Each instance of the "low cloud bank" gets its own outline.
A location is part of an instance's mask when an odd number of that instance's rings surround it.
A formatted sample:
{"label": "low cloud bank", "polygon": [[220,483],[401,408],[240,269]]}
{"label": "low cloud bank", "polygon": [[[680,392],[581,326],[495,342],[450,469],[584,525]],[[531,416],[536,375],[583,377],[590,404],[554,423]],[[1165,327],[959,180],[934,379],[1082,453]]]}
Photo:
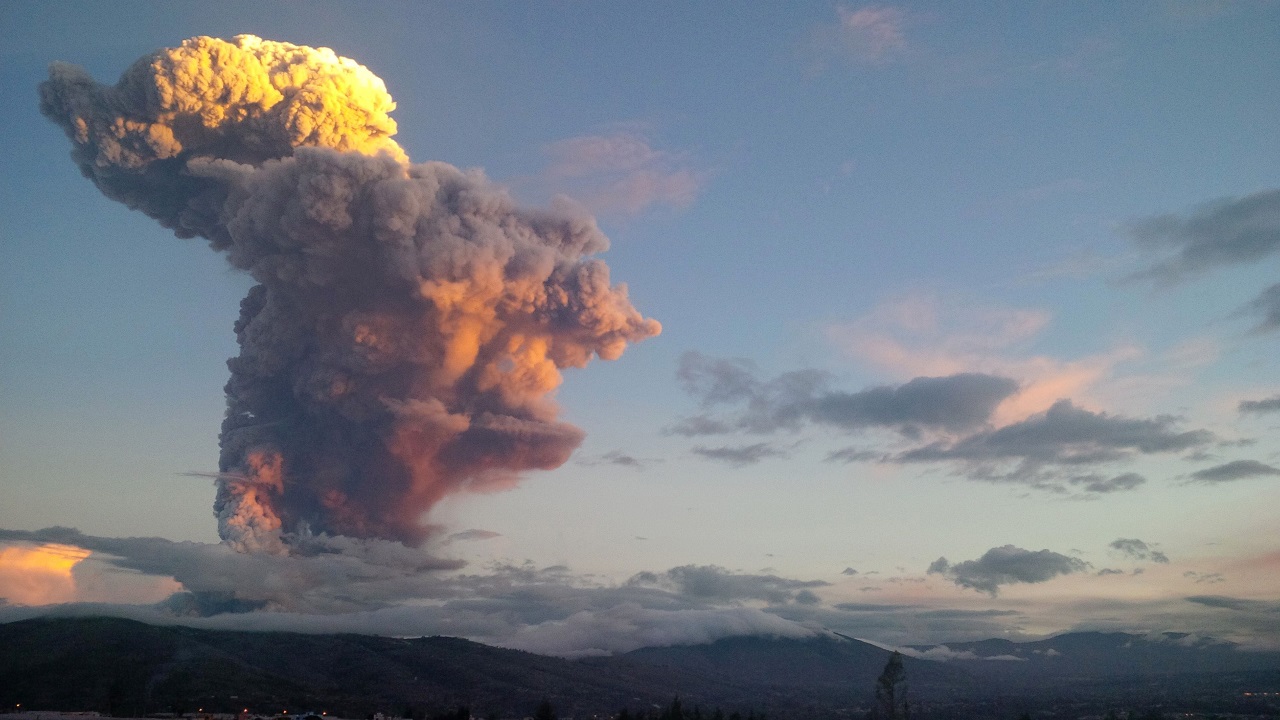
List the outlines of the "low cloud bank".
{"label": "low cloud bank", "polygon": [[[103,538],[64,527],[35,531],[0,530],[0,542],[14,546],[57,543],[118,569],[177,580],[182,589],[157,604],[73,603],[49,605],[0,605],[0,623],[38,616],[119,616],[156,624],[178,624],[213,629],[270,630],[319,633],[348,632],[392,635],[452,635],[495,645],[569,657],[620,652],[651,645],[698,644],[738,634],[801,638],[821,631],[815,626],[787,619],[767,610],[774,603],[820,604],[812,590],[827,582],[734,572],[721,567],[686,565],[658,573],[639,573],[620,585],[602,584],[558,566],[494,564],[470,573],[462,562],[434,554],[430,543],[421,549],[383,540],[320,536],[304,538],[293,555],[236,552],[227,545],[169,541],[161,538]],[[436,550],[458,541],[476,541],[496,536],[488,531],[470,530],[443,537]]]}
{"label": "low cloud bank", "polygon": [[[853,591],[830,580],[793,578],[708,565],[683,565],[659,572],[639,572],[620,582],[610,582],[560,566],[500,563],[471,568],[442,554],[453,542],[482,541],[490,534],[475,530],[441,536],[420,549],[386,541],[323,537],[308,538],[305,555],[241,554],[225,546],[156,538],[103,538],[62,527],[37,531],[0,530],[0,548],[59,547],[120,577],[147,583],[153,599],[122,602],[129,594],[78,593],[73,576],[63,596],[22,602],[0,589],[0,623],[40,616],[118,616],[155,624],[231,630],[377,634],[395,636],[445,635],[540,653],[574,657],[624,652],[644,646],[696,644],[745,635],[802,639],[831,632],[897,646],[933,644],[997,638],[1024,640],[1040,637],[1026,628],[1107,621],[1111,629],[1136,632],[1196,629],[1221,637],[1280,646],[1274,603],[1218,596],[1200,596],[1152,601],[1101,601],[1097,598],[1055,604],[1000,606],[996,593],[1009,584],[1043,582],[1090,569],[1083,561],[1047,550],[1031,551],[1008,545],[991,549],[980,558],[953,564],[940,558],[929,571],[994,599],[989,606],[978,596],[953,608],[943,597],[869,603],[834,602],[831,596]],[[924,575],[885,578],[877,587],[888,591],[898,583],[924,583]],[[1212,583],[1222,579],[1208,572],[1192,579]],[[837,574],[844,584],[857,582],[852,575]],[[176,588],[167,598],[155,588]],[[879,577],[870,571],[855,577]]]}

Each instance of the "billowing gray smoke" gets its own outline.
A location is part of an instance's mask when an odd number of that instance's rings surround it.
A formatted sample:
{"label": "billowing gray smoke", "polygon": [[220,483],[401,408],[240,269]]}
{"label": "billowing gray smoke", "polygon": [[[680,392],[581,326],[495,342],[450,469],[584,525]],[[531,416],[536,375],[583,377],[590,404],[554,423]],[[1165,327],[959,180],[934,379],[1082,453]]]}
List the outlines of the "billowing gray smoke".
{"label": "billowing gray smoke", "polygon": [[319,532],[421,543],[423,514],[449,492],[507,486],[524,470],[554,468],[565,462],[584,436],[578,428],[560,421],[551,394],[561,381],[560,368],[584,366],[593,355],[615,360],[628,344],[660,333],[659,323],[641,316],[595,254],[608,247],[594,220],[564,208],[525,210],[479,176],[442,163],[411,164],[394,140],[393,101],[376,75],[331,51],[238,36],[229,41],[199,36],[138,60],[113,88],[95,83],[81,68],[56,63],[40,89],[42,112],[62,127],[73,142],[72,158],[104,194],[154,218],[181,237],[202,236],[258,282],[243,301],[235,328],[241,354],[231,360],[215,507],[222,538],[238,550],[286,551],[290,534]]}

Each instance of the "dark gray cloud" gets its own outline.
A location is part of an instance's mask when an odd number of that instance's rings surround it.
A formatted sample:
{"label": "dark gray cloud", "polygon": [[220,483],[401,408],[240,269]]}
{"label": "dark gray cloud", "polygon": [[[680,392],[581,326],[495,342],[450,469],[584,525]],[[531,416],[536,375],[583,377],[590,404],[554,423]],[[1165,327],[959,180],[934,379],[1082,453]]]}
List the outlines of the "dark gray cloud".
{"label": "dark gray cloud", "polygon": [[1077,485],[1087,492],[1102,494],[1132,490],[1139,487],[1147,482],[1146,478],[1136,473],[1125,473],[1108,478],[1097,475],[1089,475],[1073,477],[1068,481],[1073,485]]}
{"label": "dark gray cloud", "polygon": [[918,426],[943,429],[955,432],[985,425],[998,404],[1018,391],[1018,384],[1011,379],[975,373],[963,373],[944,377],[918,377],[898,387],[881,386],[854,393],[832,392],[816,398],[809,414],[813,421],[849,429],[872,426],[908,428]]}
{"label": "dark gray cloud", "polygon": [[746,360],[713,358],[696,352],[687,352],[681,358],[676,374],[687,393],[698,400],[702,407],[709,410],[721,405],[742,406],[741,410],[729,418],[718,418],[705,414],[677,423],[667,430],[675,434],[694,435],[739,431],[769,433],[784,429],[797,429],[804,420],[805,407],[815,395],[820,394],[830,379],[826,373],[815,370],[802,370],[785,373],[767,381],[757,379],[753,365]]}
{"label": "dark gray cloud", "polygon": [[827,462],[837,462],[847,464],[861,462],[867,462],[880,459],[883,455],[883,453],[860,449],[853,447],[848,447],[830,452],[824,459]]}
{"label": "dark gray cloud", "polygon": [[686,392],[708,407],[723,403],[735,403],[742,400],[748,400],[759,394],[761,383],[755,378],[755,366],[747,360],[715,358],[692,351],[681,356],[677,370],[677,376]]}
{"label": "dark gray cloud", "polygon": [[[631,586],[650,586],[672,590],[684,597],[703,602],[729,603],[747,600],[760,600],[775,604],[780,604],[794,601],[812,605],[817,599],[810,589],[830,585],[824,581],[805,581],[783,578],[775,575],[735,573],[718,566],[687,565],[673,568],[662,574],[641,573],[634,576],[626,583]],[[808,592],[801,600],[800,592]]]}
{"label": "dark gray cloud", "polygon": [[1280,329],[1280,282],[1266,288],[1256,297],[1246,305],[1245,310],[1248,314],[1262,316],[1259,322],[1254,329],[1256,333],[1268,333]]}
{"label": "dark gray cloud", "polygon": [[[909,439],[919,439],[926,430],[944,431],[952,435],[891,455],[852,446],[829,452],[825,461],[847,463],[873,461],[905,463],[952,462],[973,479],[1018,482],[1062,493],[1072,487],[1083,493],[1103,494],[1134,490],[1148,481],[1136,472],[1106,476],[1096,473],[1066,472],[1067,468],[1121,461],[1136,455],[1193,451],[1214,442],[1215,436],[1206,430],[1177,428],[1179,419],[1172,416],[1134,418],[1083,409],[1064,398],[1042,413],[1005,427],[993,428],[988,424],[996,406],[1019,390],[1015,381],[971,372],[942,377],[918,377],[900,386],[880,386],[853,393],[829,390],[827,376],[812,370],[788,373],[766,381],[759,380],[749,361],[711,358],[697,353],[685,353],[677,373],[685,389],[699,401],[705,412],[685,419],[668,428],[669,433],[693,436],[738,432],[769,433],[811,424],[851,431],[867,428],[889,428]],[[765,442],[749,445],[693,448],[698,455],[740,466],[785,453]]]}
{"label": "dark gray cloud", "polygon": [[1242,413],[1259,413],[1280,412],[1280,395],[1271,397],[1260,400],[1246,400],[1239,403],[1238,410]]}
{"label": "dark gray cloud", "polygon": [[928,610],[917,613],[917,617],[924,618],[938,618],[942,619],[955,618],[1007,617],[1021,615],[1021,611],[992,609],[980,610],[952,609],[942,609],[938,610]]}
{"label": "dark gray cloud", "polygon": [[[827,389],[831,376],[816,370],[796,370],[765,381],[756,377],[754,367],[747,361],[712,358],[693,351],[682,356],[677,375],[686,391],[708,410],[724,405],[740,408],[728,417],[716,417],[705,413],[680,421],[667,431],[689,436],[730,432],[769,433],[811,423],[848,430],[878,427],[895,429],[909,436],[918,435],[922,428],[960,432],[985,425],[998,404],[1018,391],[1018,384],[1011,379],[976,373],[964,373],[942,377],[918,377],[900,386],[879,386],[852,393]],[[834,453],[832,459],[850,461],[855,455]]]}
{"label": "dark gray cloud", "polygon": [[1236,460],[1220,465],[1208,468],[1191,473],[1190,477],[1193,482],[1208,484],[1228,482],[1254,477],[1280,475],[1280,469],[1274,467],[1255,460]]}
{"label": "dark gray cloud", "polygon": [[1170,214],[1153,217],[1137,223],[1131,229],[1131,237],[1140,248],[1168,254],[1137,276],[1163,282],[1174,282],[1220,267],[1253,263],[1275,253],[1280,247],[1280,189],[1270,189],[1243,197],[1223,199],[1207,205],[1186,216]]}
{"label": "dark gray cloud", "polygon": [[1133,560],[1161,563],[1169,563],[1169,558],[1163,552],[1155,550],[1142,540],[1134,538],[1130,539],[1118,538],[1109,544],[1110,548]]}
{"label": "dark gray cloud", "polygon": [[843,575],[857,575],[858,571],[851,567],[846,567],[842,572]]}
{"label": "dark gray cloud", "polygon": [[638,470],[643,470],[655,460],[641,459],[618,450],[614,450],[592,458],[583,458],[577,461],[579,465],[589,466],[610,465],[630,468]]}
{"label": "dark gray cloud", "polygon": [[1217,572],[1204,572],[1190,570],[1183,572],[1183,577],[1193,579],[1196,584],[1213,584],[1220,583],[1225,581],[1225,576]]}
{"label": "dark gray cloud", "polygon": [[802,590],[795,595],[794,600],[797,603],[805,605],[817,605],[821,603],[821,598],[809,590]]}
{"label": "dark gray cloud", "polygon": [[483,540],[501,537],[501,533],[480,529],[470,529],[458,532],[451,534],[446,538],[446,542],[473,541]]}
{"label": "dark gray cloud", "polygon": [[723,434],[734,432],[734,427],[726,421],[718,419],[703,414],[684,418],[664,428],[664,433],[670,435],[677,435],[689,437]]}
{"label": "dark gray cloud", "polygon": [[1111,568],[1104,568],[1098,571],[1097,571],[1096,575],[1101,576],[1118,575],[1122,575],[1126,573],[1123,570]]}
{"label": "dark gray cloud", "polygon": [[1280,615],[1280,602],[1235,598],[1227,596],[1219,596],[1208,595],[1185,597],[1186,601],[1212,608],[1270,615]]}
{"label": "dark gray cloud", "polygon": [[787,457],[786,451],[766,443],[757,443],[743,446],[725,446],[713,447],[697,446],[692,448],[692,452],[705,458],[738,467],[754,464],[771,457]]}
{"label": "dark gray cloud", "polygon": [[[937,442],[899,454],[894,460],[905,463],[955,461],[965,464],[971,475],[980,479],[1043,482],[1041,471],[1050,466],[1077,466],[1122,460],[1134,455],[1178,452],[1202,446],[1214,441],[1214,434],[1204,430],[1178,431],[1175,417],[1132,418],[1078,408],[1068,400],[1060,400],[1045,412],[997,429],[983,430],[955,442]],[[1119,482],[1119,486],[1133,482],[1133,477]],[[1015,466],[1005,473],[1000,469],[1010,464]]]}
{"label": "dark gray cloud", "polygon": [[840,603],[833,606],[834,608],[849,612],[895,612],[904,611],[913,608],[917,606],[905,605],[882,604],[862,603]]}
{"label": "dark gray cloud", "polygon": [[1006,545],[988,550],[981,558],[952,564],[942,557],[932,563],[927,570],[927,574],[940,574],[952,580],[956,585],[996,595],[1000,586],[1018,583],[1040,583],[1061,575],[1083,572],[1090,568],[1089,564],[1081,560],[1045,549],[1037,551],[1026,550],[1012,545]]}

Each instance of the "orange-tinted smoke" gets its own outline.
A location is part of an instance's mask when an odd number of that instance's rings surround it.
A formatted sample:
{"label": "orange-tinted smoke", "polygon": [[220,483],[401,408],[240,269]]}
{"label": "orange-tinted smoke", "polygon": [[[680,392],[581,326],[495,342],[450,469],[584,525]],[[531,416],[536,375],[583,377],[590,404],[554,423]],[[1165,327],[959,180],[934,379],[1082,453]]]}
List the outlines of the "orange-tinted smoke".
{"label": "orange-tinted smoke", "polygon": [[660,333],[658,322],[642,317],[596,255],[609,244],[592,219],[566,207],[523,209],[481,176],[443,163],[411,164],[394,140],[393,103],[381,81],[365,68],[332,52],[241,36],[229,41],[197,37],[139,60],[114,87],[100,86],[73,66],[55,65],[41,89],[41,111],[63,127],[73,142],[72,157],[106,195],[143,211],[183,237],[201,235],[259,282],[243,301],[235,329],[241,352],[231,360],[215,507],[223,539],[242,550],[285,551],[291,533],[320,532],[421,542],[423,513],[449,493],[507,487],[525,470],[554,468],[566,461],[584,434],[560,420],[552,397],[566,367],[584,367],[593,356],[616,360],[628,344]]}

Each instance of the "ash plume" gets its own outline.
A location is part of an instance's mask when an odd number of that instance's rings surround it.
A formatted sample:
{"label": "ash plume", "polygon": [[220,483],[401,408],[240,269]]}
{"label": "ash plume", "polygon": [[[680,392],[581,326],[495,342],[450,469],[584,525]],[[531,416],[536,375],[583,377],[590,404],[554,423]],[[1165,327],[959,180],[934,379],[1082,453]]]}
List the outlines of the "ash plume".
{"label": "ash plume", "polygon": [[479,174],[437,162],[413,165],[394,139],[393,102],[381,80],[358,63],[330,51],[240,35],[229,41],[200,36],[139,59],[114,86],[99,85],[78,67],[56,62],[40,89],[40,108],[72,139],[72,159],[106,196],[145,213],[182,238],[201,237],[258,282],[243,300],[234,328],[241,351],[229,364],[215,509],[222,539],[237,550],[286,552],[291,535],[319,533],[422,543],[422,515],[448,493],[506,488],[525,470],[554,468],[565,462],[584,437],[581,430],[560,420],[552,396],[565,367],[582,367],[594,356],[616,360],[628,344],[659,334],[660,324],[639,314],[596,255],[609,245],[593,219],[563,204],[545,210],[521,208]]}

